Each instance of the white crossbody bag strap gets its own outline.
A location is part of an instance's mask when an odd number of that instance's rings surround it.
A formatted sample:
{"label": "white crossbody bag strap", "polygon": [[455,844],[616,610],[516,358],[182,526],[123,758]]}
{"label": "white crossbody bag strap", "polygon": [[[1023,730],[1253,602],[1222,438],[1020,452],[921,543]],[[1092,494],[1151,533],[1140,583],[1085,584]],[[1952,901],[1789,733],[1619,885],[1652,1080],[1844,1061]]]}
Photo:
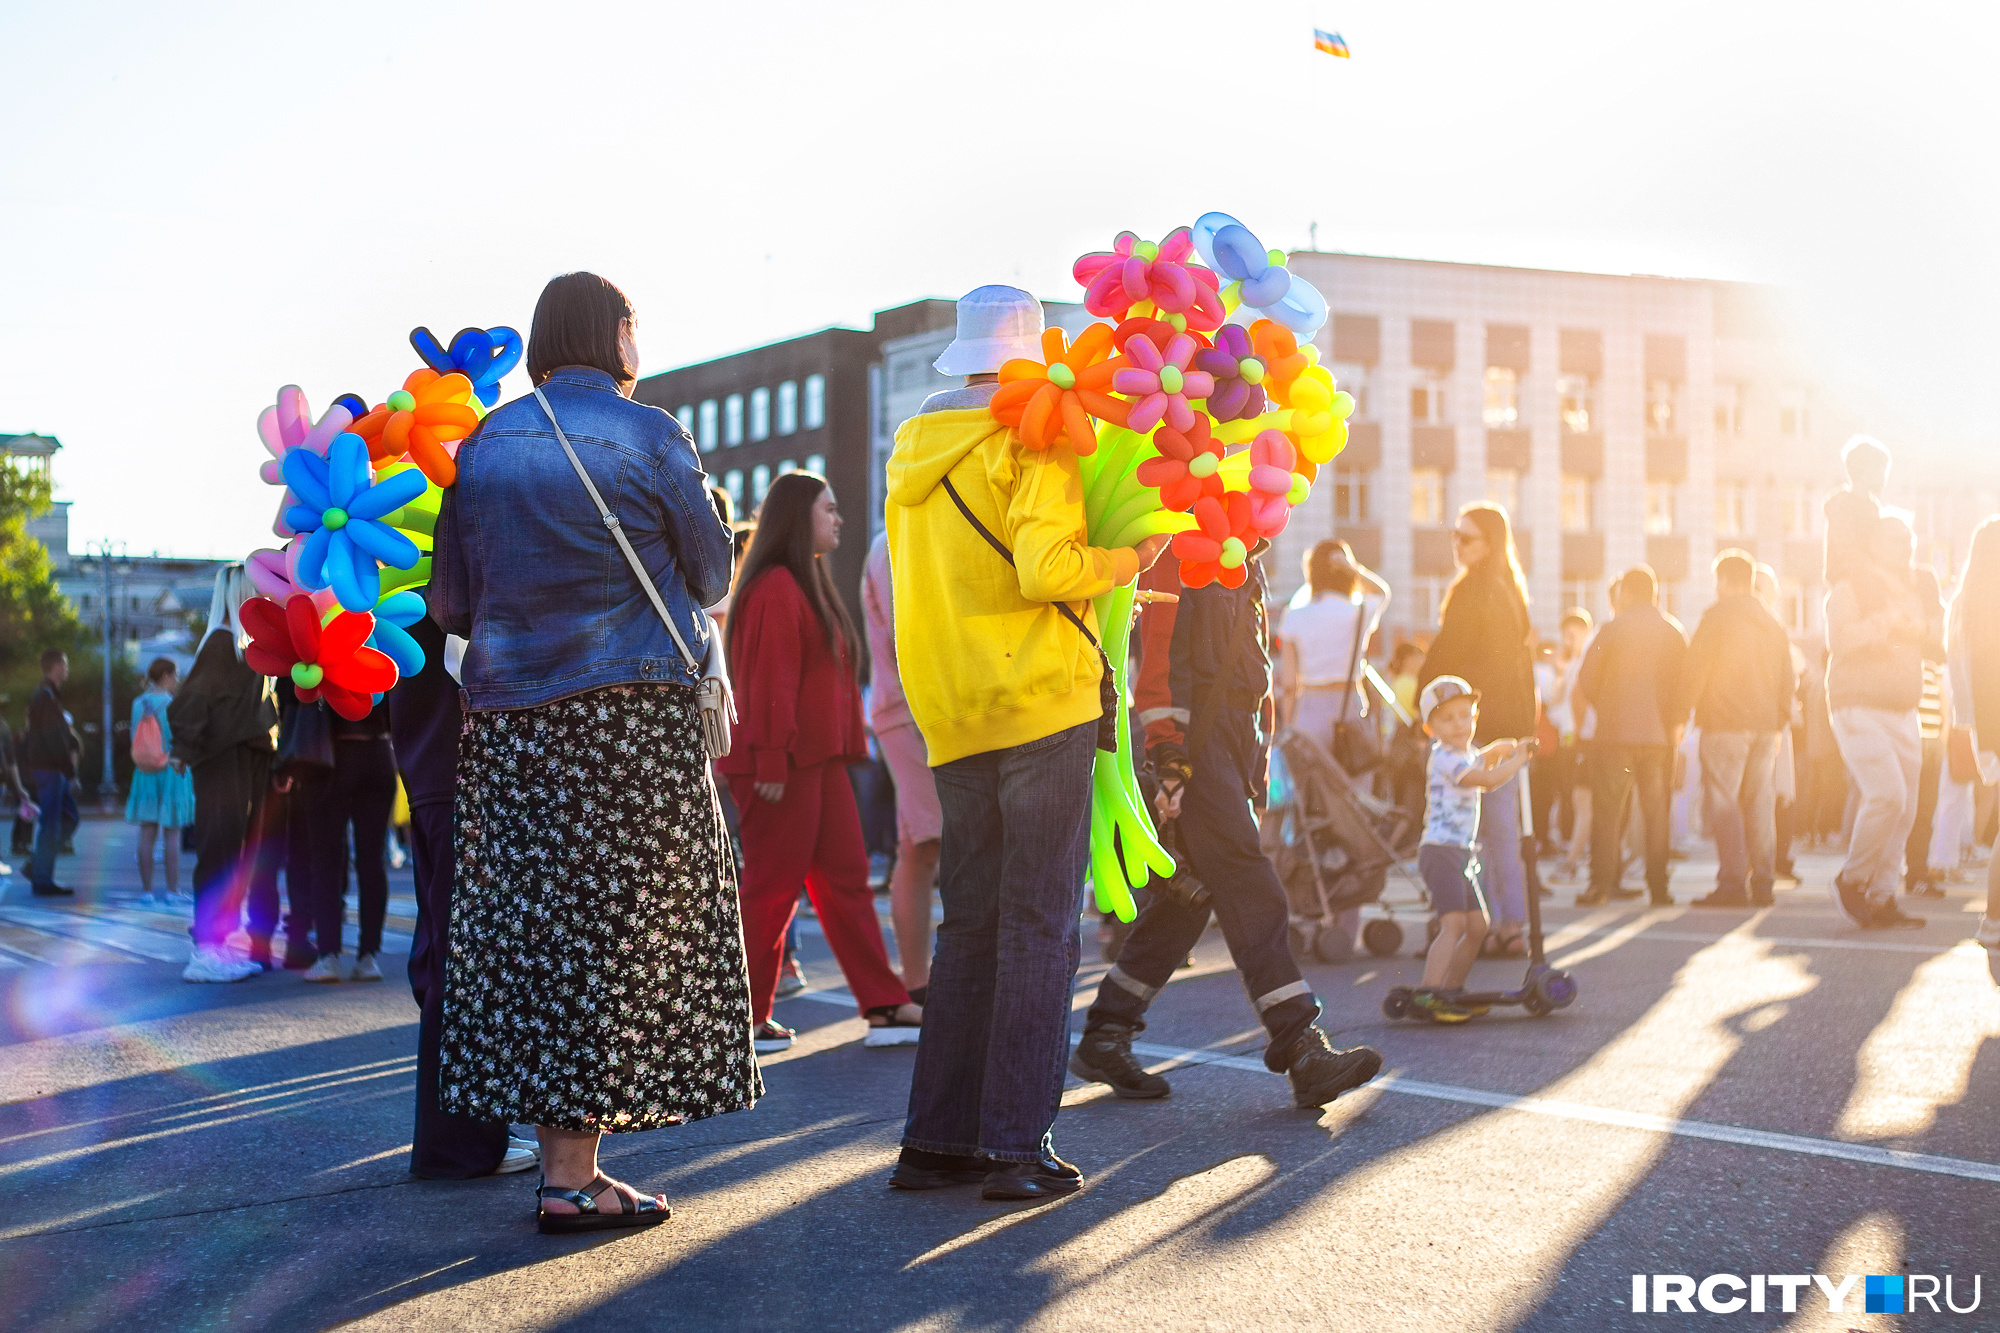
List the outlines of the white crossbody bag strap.
{"label": "white crossbody bag strap", "polygon": [[698,683],[704,717],[705,744],[713,756],[719,758],[727,754],[729,746],[729,725],[734,709],[726,677],[705,674],[703,662],[692,654],[655,584],[622,529],[621,521],[609,508],[568,440],[539,386],[531,389],[549,420],[556,437],[591,498],[605,527],[609,530]]}

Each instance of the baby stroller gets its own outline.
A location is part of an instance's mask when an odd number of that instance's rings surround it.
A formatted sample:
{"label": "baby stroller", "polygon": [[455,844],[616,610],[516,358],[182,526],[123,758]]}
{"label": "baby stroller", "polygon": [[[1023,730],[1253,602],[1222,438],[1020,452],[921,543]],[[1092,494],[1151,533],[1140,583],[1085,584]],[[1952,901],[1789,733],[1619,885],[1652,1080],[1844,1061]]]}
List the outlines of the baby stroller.
{"label": "baby stroller", "polygon": [[[1317,739],[1291,728],[1277,735],[1274,749],[1283,767],[1278,792],[1262,823],[1262,844],[1287,892],[1294,951],[1334,963],[1353,956],[1352,936],[1339,920],[1340,914],[1366,907],[1360,940],[1369,953],[1383,958],[1397,953],[1404,938],[1398,915],[1420,917],[1429,911],[1421,883],[1403,862],[1413,852],[1418,830],[1413,814],[1361,788]],[[1391,868],[1401,868],[1412,889],[1390,903],[1381,902]]]}

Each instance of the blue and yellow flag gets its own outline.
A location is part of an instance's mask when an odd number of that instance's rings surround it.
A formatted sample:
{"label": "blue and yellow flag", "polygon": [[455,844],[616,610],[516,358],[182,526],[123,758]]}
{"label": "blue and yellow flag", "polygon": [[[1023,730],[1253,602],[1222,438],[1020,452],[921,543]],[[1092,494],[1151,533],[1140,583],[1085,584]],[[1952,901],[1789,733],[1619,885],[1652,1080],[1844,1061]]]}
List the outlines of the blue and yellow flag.
{"label": "blue and yellow flag", "polygon": [[1349,49],[1340,34],[1315,28],[1313,32],[1315,48],[1319,51],[1342,58],[1350,58]]}

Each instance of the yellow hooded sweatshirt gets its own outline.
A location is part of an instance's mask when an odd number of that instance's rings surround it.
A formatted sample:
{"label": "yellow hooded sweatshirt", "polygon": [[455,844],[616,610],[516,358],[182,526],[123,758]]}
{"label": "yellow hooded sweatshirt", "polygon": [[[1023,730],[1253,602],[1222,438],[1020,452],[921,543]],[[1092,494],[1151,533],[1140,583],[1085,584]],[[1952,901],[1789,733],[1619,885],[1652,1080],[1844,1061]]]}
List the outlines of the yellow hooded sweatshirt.
{"label": "yellow hooded sweatshirt", "polygon": [[[914,719],[925,739],[931,766],[1040,739],[1100,717],[1101,656],[1052,603],[1064,601],[1097,633],[1091,599],[1137,577],[1139,560],[1134,550],[1094,548],[1087,541],[1082,485],[1076,459],[1067,449],[1028,451],[982,406],[961,406],[990,398],[991,385],[938,394],[899,429],[887,470],[886,514],[899,674]],[[1015,555],[1012,567],[967,521],[942,486],[947,475],[970,511]]]}

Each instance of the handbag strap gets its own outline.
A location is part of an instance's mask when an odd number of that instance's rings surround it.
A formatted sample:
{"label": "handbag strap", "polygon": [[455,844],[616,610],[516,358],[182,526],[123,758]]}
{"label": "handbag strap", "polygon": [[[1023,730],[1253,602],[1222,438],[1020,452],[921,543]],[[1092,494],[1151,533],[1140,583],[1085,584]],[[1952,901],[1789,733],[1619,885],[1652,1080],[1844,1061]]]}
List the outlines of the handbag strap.
{"label": "handbag strap", "polygon": [[615,540],[690,669],[698,679],[702,674],[702,666],[692,653],[674,622],[653,580],[643,565],[622,529],[619,519],[609,508],[566,437],[540,387],[532,386],[532,392],[548,418],[557,439],[593,501],[603,523]]}
{"label": "handbag strap", "polygon": [[[989,545],[993,547],[1010,566],[1015,565],[1015,559],[1011,551],[974,515],[947,476],[942,483],[946,492],[967,521]],[[1093,647],[1098,647],[1101,654],[1103,650],[1096,637],[1077,614],[1065,602],[1054,602],[1055,608],[1078,629]]]}

